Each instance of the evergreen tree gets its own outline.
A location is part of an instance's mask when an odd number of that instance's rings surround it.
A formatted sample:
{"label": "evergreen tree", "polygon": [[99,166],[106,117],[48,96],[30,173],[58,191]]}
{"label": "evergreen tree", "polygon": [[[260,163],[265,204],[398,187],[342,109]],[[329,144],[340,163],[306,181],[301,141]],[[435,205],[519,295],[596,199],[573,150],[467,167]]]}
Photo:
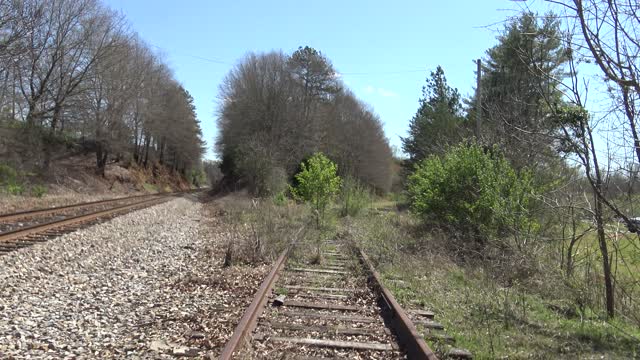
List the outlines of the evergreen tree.
{"label": "evergreen tree", "polygon": [[[557,18],[550,13],[540,20],[536,13],[526,12],[505,26],[504,32],[498,38],[499,44],[488,50],[481,82],[482,89],[483,125],[482,136],[486,142],[500,145],[517,168],[544,163],[543,158],[552,154],[552,135],[558,129],[550,119],[550,108],[562,102],[561,94],[558,90],[558,84],[564,77],[563,65],[567,60],[567,53],[562,44],[562,35]],[[475,118],[475,108],[469,114],[470,120]]]}
{"label": "evergreen tree", "polygon": [[458,90],[449,86],[442,67],[438,66],[431,74],[422,90],[422,96],[419,108],[416,114],[410,122],[409,136],[402,139],[403,149],[409,156],[408,165],[412,168],[418,162],[432,154],[442,154],[447,146],[459,142],[463,137],[464,131],[463,127],[462,106]]}

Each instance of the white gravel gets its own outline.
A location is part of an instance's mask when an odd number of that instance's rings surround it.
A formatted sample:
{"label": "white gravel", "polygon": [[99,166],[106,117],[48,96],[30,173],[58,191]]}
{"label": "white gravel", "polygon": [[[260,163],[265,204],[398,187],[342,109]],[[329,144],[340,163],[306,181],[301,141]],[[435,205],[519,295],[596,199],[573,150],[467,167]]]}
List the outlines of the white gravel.
{"label": "white gravel", "polygon": [[[210,316],[222,305],[215,302],[216,288],[194,280],[206,278],[217,266],[217,260],[199,250],[211,245],[200,224],[202,219],[201,204],[180,198],[164,204],[125,215],[103,223],[0,257],[0,358],[172,358],[176,355],[204,357],[208,355],[206,343],[202,343],[205,333],[193,332],[199,316]],[[212,331],[205,327],[202,331]]]}

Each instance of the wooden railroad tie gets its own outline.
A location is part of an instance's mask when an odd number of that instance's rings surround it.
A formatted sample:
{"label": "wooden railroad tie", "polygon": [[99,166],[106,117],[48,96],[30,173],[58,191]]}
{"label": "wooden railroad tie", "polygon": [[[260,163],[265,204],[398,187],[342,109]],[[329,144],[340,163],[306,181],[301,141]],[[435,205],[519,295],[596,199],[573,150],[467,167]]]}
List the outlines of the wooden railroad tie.
{"label": "wooden railroad tie", "polygon": [[343,275],[347,275],[350,273],[346,271],[341,271],[328,269],[316,268],[318,269],[312,268],[290,268],[289,271],[300,272],[308,272],[315,273],[330,274]]}
{"label": "wooden railroad tie", "polygon": [[275,322],[267,322],[272,328],[277,329],[297,331],[313,332],[324,333],[348,335],[375,335],[379,334],[384,331],[380,329],[355,328],[317,325],[311,326],[287,323]]}
{"label": "wooden railroad tie", "polygon": [[356,292],[356,290],[354,289],[339,288],[317,287],[300,286],[296,285],[284,285],[283,288],[295,290],[321,291],[324,292]]}
{"label": "wooden railroad tie", "polygon": [[375,323],[380,321],[374,318],[361,316],[342,315],[334,314],[325,314],[313,312],[306,312],[294,311],[288,310],[290,311],[279,311],[276,313],[280,316],[287,317],[309,318],[318,319],[322,319],[339,321],[343,321],[351,323]]}
{"label": "wooden railroad tie", "polygon": [[270,340],[276,342],[285,342],[310,346],[334,348],[363,350],[386,351],[392,351],[395,349],[389,344],[366,342],[338,341],[333,340],[287,337],[271,337]]}
{"label": "wooden railroad tie", "polygon": [[293,307],[313,309],[333,310],[348,311],[352,311],[356,312],[361,310],[361,308],[356,306],[343,305],[339,304],[323,303],[312,303],[302,302],[290,300],[286,300],[284,303],[284,307]]}

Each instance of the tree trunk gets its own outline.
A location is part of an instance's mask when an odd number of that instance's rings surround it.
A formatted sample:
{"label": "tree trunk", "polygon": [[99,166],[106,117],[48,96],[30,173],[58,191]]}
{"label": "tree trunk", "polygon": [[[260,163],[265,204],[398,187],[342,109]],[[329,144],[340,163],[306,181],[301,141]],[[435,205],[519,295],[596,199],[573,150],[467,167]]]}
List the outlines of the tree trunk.
{"label": "tree trunk", "polygon": [[164,164],[164,156],[165,140],[163,136],[160,141],[158,147],[159,145],[159,162],[160,164]]}
{"label": "tree trunk", "polygon": [[601,199],[595,194],[595,214],[598,240],[602,259],[603,273],[605,284],[606,309],[608,318],[613,318],[615,314],[614,293],[610,261],[609,259],[608,248],[606,240],[605,226],[602,214],[603,207]]}
{"label": "tree trunk", "polygon": [[636,114],[633,101],[630,98],[629,93],[629,89],[624,86],[622,90],[623,98],[623,102],[628,122],[629,122],[631,133],[633,138],[634,146],[635,153],[638,161],[640,162],[640,138],[639,138],[635,122],[635,114]]}
{"label": "tree trunk", "polygon": [[149,167],[148,166],[149,151],[150,143],[150,139],[148,136],[145,140],[145,150],[144,161],[143,163],[145,168]]}
{"label": "tree trunk", "polygon": [[572,206],[571,209],[572,234],[571,238],[570,243],[567,250],[566,257],[566,274],[569,278],[573,273],[573,248],[577,240],[576,237],[576,230],[577,226],[575,218],[574,209]]}
{"label": "tree trunk", "polygon": [[43,150],[44,154],[43,169],[44,171],[48,171],[49,169],[53,151],[54,151],[54,144],[57,126],[62,110],[62,106],[56,105],[53,111],[49,133],[43,140]]}
{"label": "tree trunk", "polygon": [[106,150],[101,142],[97,142],[96,155],[96,174],[105,177],[105,171],[106,163],[108,155],[108,151]]}
{"label": "tree trunk", "polygon": [[[583,125],[583,130],[587,130],[586,134],[588,137],[588,146],[585,146],[591,154],[593,161],[593,170],[595,178],[590,181],[594,192],[595,208],[595,219],[596,223],[598,240],[602,258],[603,270],[605,285],[606,309],[608,318],[613,318],[615,314],[614,291],[608,251],[606,240],[605,227],[603,216],[603,197],[601,196],[603,189],[603,180],[593,138],[592,128]],[[590,171],[588,167],[585,170]]]}

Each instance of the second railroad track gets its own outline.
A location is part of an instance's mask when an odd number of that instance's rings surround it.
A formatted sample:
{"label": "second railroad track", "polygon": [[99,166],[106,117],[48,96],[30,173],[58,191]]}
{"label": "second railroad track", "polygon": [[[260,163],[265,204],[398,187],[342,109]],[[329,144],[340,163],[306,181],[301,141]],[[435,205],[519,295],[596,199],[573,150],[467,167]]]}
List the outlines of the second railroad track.
{"label": "second railroad track", "polygon": [[82,203],[58,207],[30,210],[0,215],[0,256],[21,248],[46,241],[50,238],[61,235],[87,225],[106,220],[119,215],[165,202],[182,193],[166,193],[126,197]]}

